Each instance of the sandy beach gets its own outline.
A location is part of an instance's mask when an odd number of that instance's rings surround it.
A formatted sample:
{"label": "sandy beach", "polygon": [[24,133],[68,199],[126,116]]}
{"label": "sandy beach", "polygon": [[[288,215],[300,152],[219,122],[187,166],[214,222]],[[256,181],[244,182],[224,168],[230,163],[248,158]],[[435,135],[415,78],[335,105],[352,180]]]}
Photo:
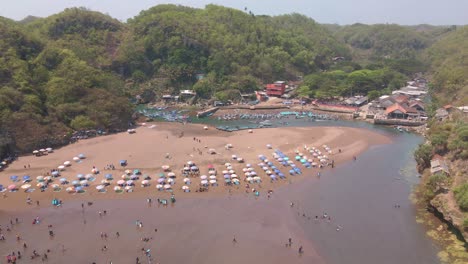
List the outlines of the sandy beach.
{"label": "sandy beach", "polygon": [[[5,239],[0,250],[2,256],[20,250],[29,259],[33,249],[42,255],[49,248],[48,259],[49,263],[135,263],[137,255],[142,263],[148,263],[147,258],[139,248],[151,249],[153,263],[229,263],[250,262],[262,255],[261,263],[283,263],[294,257],[298,263],[320,263],[321,259],[307,240],[301,238],[301,231],[289,215],[281,213],[290,209],[289,201],[278,200],[273,193],[270,199],[266,197],[267,190],[275,190],[285,185],[298,183],[308,177],[316,177],[319,168],[306,168],[296,162],[304,174],[273,181],[260,169],[258,155],[264,155],[273,161],[278,168],[286,173],[287,169],[281,167],[272,157],[272,152],[277,149],[294,159],[295,150],[304,151],[304,146],[320,148],[325,144],[333,150],[329,157],[337,166],[357,156],[372,145],[389,143],[389,139],[384,136],[364,129],[336,127],[281,128],[258,129],[253,131],[223,132],[210,127],[206,131],[202,125],[171,123],[153,123],[139,127],[134,134],[123,133],[84,140],[57,150],[46,156],[22,156],[0,174],[0,184],[7,186],[11,184],[10,175],[30,175],[35,192],[27,193],[20,189],[16,192],[4,192],[5,196],[0,199],[0,222]],[[70,194],[65,192],[65,185],[59,193],[48,189],[41,193],[36,186],[36,175],[45,175],[65,161],[71,161],[72,165],[61,172],[61,177],[74,180],[77,174],[89,174],[94,167],[100,170],[84,193]],[[184,192],[181,172],[187,161],[192,161],[200,168],[200,174],[208,174],[208,165],[212,164],[218,172],[218,186],[210,186],[206,192],[195,192],[201,182],[198,177],[191,178],[190,192]],[[142,187],[137,179],[133,192],[115,193],[112,188],[126,169],[137,169],[151,177],[150,186]],[[165,191],[158,191],[155,186],[163,165],[168,165],[176,175],[175,183],[172,187],[177,202],[166,207],[156,203],[156,198],[168,198],[172,193]],[[226,162],[232,163],[233,170],[240,175],[240,185],[226,186],[222,183],[222,171]],[[261,184],[253,184],[246,189],[242,170],[247,163],[251,163],[262,179]],[[298,244],[294,243],[294,249],[284,251],[284,241],[289,235],[308,249],[297,259]],[[105,193],[100,193],[95,188],[108,173],[113,174],[113,181]],[[65,201],[62,207],[56,208],[50,204],[53,198]],[[87,156],[78,163],[71,159],[81,153]],[[244,164],[232,160],[232,154],[244,158]],[[254,197],[250,190],[254,186],[259,192],[259,197]],[[36,215],[41,220],[40,224],[30,225]],[[127,167],[120,167],[119,160],[128,160]],[[114,164],[116,170],[105,170],[105,165]],[[143,227],[138,229],[135,224],[135,220],[141,220]],[[217,155],[208,154],[208,149],[216,149]],[[33,200],[31,206],[25,202],[28,196]],[[49,238],[48,230],[52,230],[57,234]],[[216,252],[210,252],[210,245],[216,245]],[[145,201],[149,196],[154,201],[150,204]],[[232,149],[225,149],[226,144],[232,144]],[[21,247],[24,242],[29,247],[25,250]],[[109,238],[100,238],[101,231]],[[20,235],[20,240],[16,241],[16,234]],[[8,225],[11,231],[5,231]],[[238,242],[232,242],[234,236]]]}

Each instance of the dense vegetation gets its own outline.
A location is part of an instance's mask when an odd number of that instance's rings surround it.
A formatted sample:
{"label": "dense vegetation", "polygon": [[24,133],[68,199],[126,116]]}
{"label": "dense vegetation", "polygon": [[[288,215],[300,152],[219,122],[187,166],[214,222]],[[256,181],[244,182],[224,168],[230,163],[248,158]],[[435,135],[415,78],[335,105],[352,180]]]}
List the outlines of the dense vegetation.
{"label": "dense vegetation", "polygon": [[[452,174],[447,184],[447,179],[431,176],[423,190],[426,200],[432,200],[436,194],[434,186],[430,182],[445,183],[448,191],[453,191],[455,199],[459,207],[464,213],[463,228],[468,231],[468,119],[467,115],[453,109],[449,119],[442,121],[433,120],[429,122],[428,140],[430,144],[421,145],[414,153],[420,169],[429,168],[430,161],[434,154],[442,155],[451,163]],[[432,63],[429,71],[432,76],[431,91],[433,110],[448,104],[456,106],[468,105],[468,78],[466,74],[468,70],[468,26],[455,29],[451,30],[424,52],[425,58]]]}
{"label": "dense vegetation", "polygon": [[[176,94],[180,89],[195,89],[199,98],[227,100],[260,89],[263,83],[279,80],[296,80],[304,78],[298,95],[322,98],[355,94],[367,94],[374,97],[397,88],[413,73],[426,69],[429,64],[420,59],[421,52],[432,44],[436,38],[441,38],[431,55],[444,48],[443,36],[454,29],[427,26],[423,29],[389,25],[334,27],[320,25],[310,18],[297,14],[269,17],[214,5],[201,9],[170,5],[160,5],[141,12],[125,24],[104,14],[80,8],[72,8],[46,18],[28,17],[18,22],[0,18],[0,155],[12,150],[26,151],[51,144],[65,143],[72,131],[93,128],[110,130],[126,128],[133,110],[128,100],[135,95],[150,91],[157,94],[168,93]],[[204,79],[197,80],[198,74],[203,74]]]}

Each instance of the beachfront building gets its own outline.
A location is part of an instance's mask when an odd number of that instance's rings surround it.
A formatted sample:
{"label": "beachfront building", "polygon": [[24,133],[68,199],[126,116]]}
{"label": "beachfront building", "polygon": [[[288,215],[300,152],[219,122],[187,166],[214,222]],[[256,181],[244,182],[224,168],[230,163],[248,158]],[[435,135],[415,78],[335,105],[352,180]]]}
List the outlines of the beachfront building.
{"label": "beachfront building", "polygon": [[276,81],[275,83],[266,85],[266,94],[269,96],[281,97],[285,93],[286,89],[286,82],[282,81]]}
{"label": "beachfront building", "polygon": [[386,109],[385,114],[386,115],[388,119],[414,119],[419,117],[420,113],[415,109],[404,105],[399,103],[396,103]]}

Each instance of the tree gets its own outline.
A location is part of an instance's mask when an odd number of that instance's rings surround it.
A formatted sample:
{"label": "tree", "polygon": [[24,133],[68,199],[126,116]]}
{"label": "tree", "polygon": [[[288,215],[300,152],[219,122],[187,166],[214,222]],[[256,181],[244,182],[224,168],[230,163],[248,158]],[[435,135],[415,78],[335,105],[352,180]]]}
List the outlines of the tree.
{"label": "tree", "polygon": [[80,115],[76,117],[71,121],[70,126],[76,130],[90,129],[95,127],[96,126],[95,122],[91,120],[88,116]]}
{"label": "tree", "polygon": [[303,85],[299,87],[297,91],[298,96],[304,98],[309,98],[312,93],[311,89],[307,85]]}
{"label": "tree", "polygon": [[414,156],[418,165],[420,169],[421,170],[430,166],[430,161],[432,157],[433,150],[431,145],[423,144],[421,144],[416,150],[414,154]]}

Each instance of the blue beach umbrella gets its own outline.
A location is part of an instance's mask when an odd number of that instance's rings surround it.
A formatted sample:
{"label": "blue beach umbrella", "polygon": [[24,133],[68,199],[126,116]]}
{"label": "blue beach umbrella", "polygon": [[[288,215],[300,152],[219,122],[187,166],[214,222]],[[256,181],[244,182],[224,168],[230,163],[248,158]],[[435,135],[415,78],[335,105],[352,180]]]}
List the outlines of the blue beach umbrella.
{"label": "blue beach umbrella", "polygon": [[72,180],[72,185],[77,186],[81,185],[80,184],[80,182],[76,180],[74,180],[73,182]]}
{"label": "blue beach umbrella", "polygon": [[278,172],[278,176],[281,178],[285,178],[285,175],[284,174],[280,172],[279,174]]}
{"label": "blue beach umbrella", "polygon": [[274,172],[277,174],[281,173],[280,172],[280,170],[276,169],[274,169]]}
{"label": "blue beach umbrella", "polygon": [[17,175],[13,175],[9,177],[11,178],[10,179],[15,182],[16,180],[17,182],[19,177]]}
{"label": "blue beach umbrella", "polygon": [[226,179],[229,179],[230,177],[230,175],[229,174],[225,174],[223,177]]}
{"label": "blue beach umbrella", "polygon": [[290,170],[289,172],[292,176],[293,174],[294,176],[295,172],[294,170]]}
{"label": "blue beach umbrella", "polygon": [[78,186],[75,188],[76,192],[80,192],[84,191],[84,188],[82,186]]}
{"label": "blue beach umbrella", "polygon": [[28,181],[32,178],[28,175],[25,175],[22,177],[23,181]]}
{"label": "blue beach umbrella", "polygon": [[83,174],[77,174],[76,178],[77,177],[78,179],[82,179],[86,176]]}
{"label": "blue beach umbrella", "polygon": [[113,178],[112,174],[105,174],[105,178],[109,180],[112,179],[113,179]]}
{"label": "blue beach umbrella", "polygon": [[4,186],[0,184],[0,191],[3,190],[4,187],[2,187]]}
{"label": "blue beach umbrella", "polygon": [[77,156],[81,159],[82,159],[86,158],[85,154],[80,154]]}
{"label": "blue beach umbrella", "polygon": [[276,179],[276,175],[272,174],[270,176],[271,179],[275,180]]}
{"label": "blue beach umbrella", "polygon": [[266,163],[269,165],[267,166],[273,166],[273,163],[271,162]]}
{"label": "blue beach umbrella", "polygon": [[139,169],[135,169],[133,172],[133,174],[138,175],[141,173]]}
{"label": "blue beach umbrella", "polygon": [[50,174],[55,177],[56,177],[60,175],[59,171],[54,171]]}
{"label": "blue beach umbrella", "polygon": [[272,169],[274,170],[278,168],[275,166],[271,166],[271,170]]}

